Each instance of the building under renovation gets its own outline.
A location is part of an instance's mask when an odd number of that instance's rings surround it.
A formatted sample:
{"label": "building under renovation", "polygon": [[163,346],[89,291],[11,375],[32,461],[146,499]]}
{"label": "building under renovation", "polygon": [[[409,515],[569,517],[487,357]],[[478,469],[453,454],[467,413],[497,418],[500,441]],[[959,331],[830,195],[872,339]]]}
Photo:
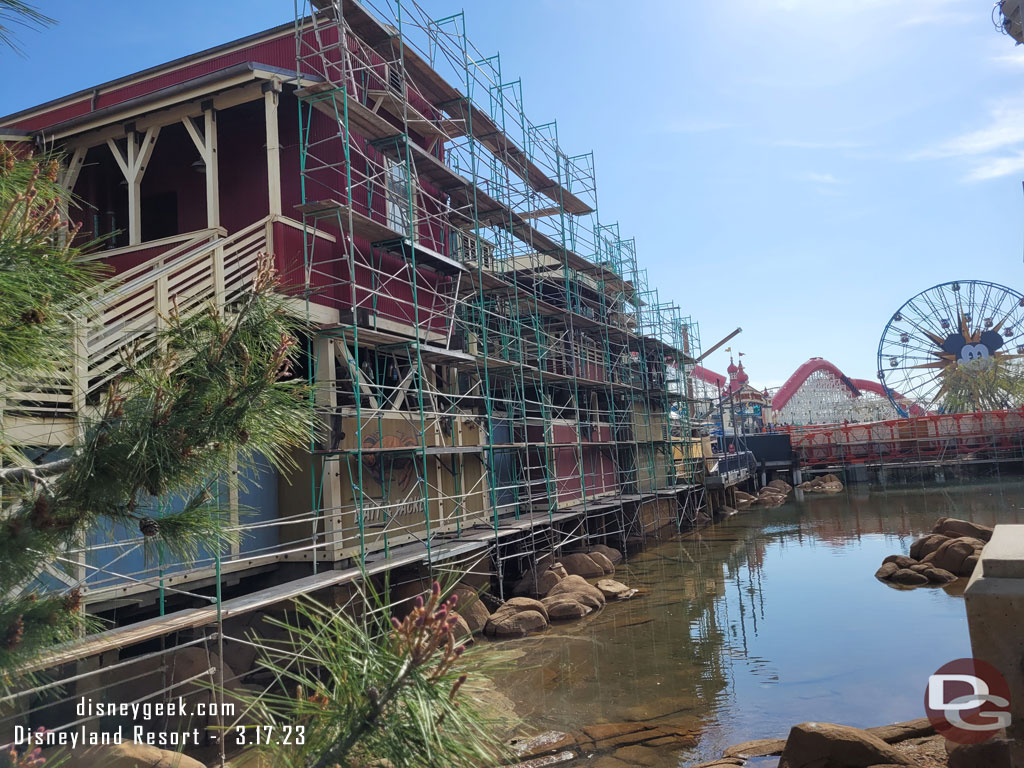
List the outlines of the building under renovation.
{"label": "building under renovation", "polygon": [[[241,489],[223,499],[244,533],[239,544],[189,563],[147,561],[138,532],[95,539],[41,576],[53,589],[82,585],[87,608],[114,625],[50,660],[67,675],[110,667],[173,642],[200,643],[216,630],[231,637],[235,621],[298,596],[381,571],[477,571],[500,593],[544,553],[568,551],[601,541],[616,547],[695,517],[703,502],[703,457],[690,446],[684,379],[697,347],[678,308],[648,284],[633,242],[598,208],[593,156],[563,150],[555,122],[534,123],[525,113],[522,84],[466,38],[463,14],[433,20],[407,0],[372,9],[352,0],[316,0],[293,22],[1,118],[3,140],[55,148],[67,157],[61,180],[75,198],[70,218],[83,221],[83,237],[105,237],[105,249],[91,254],[111,267],[100,310],[75,335],[81,361],[66,383],[29,388],[7,399],[4,424],[23,443],[46,448],[74,445],[77,417],[95,407],[119,369],[120,351],[152,334],[172,306],[187,316],[214,302],[227,308],[247,289],[259,252],[273,253],[295,312],[311,322],[305,361],[323,431],[299,461],[301,471],[281,478],[269,466],[248,468]],[[35,719],[53,728],[44,710]]]}

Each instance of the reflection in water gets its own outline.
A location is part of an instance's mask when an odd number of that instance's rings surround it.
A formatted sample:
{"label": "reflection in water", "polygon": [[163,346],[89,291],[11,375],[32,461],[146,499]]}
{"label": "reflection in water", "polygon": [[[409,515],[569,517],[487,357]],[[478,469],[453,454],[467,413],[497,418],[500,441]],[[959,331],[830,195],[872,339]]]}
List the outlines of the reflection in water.
{"label": "reflection in water", "polygon": [[722,524],[649,548],[618,567],[616,578],[646,592],[630,601],[612,605],[580,622],[557,624],[542,634],[496,646],[525,652],[515,665],[494,678],[495,686],[514,702],[518,714],[531,728],[569,730],[596,723],[655,719],[701,730],[700,746],[665,764],[684,766],[718,756],[726,746],[749,739],[784,735],[792,724],[808,720],[834,721],[864,727],[923,716],[923,695],[927,676],[945,662],[969,654],[969,641],[961,595],[965,579],[941,589],[896,590],[872,578],[885,555],[903,552],[941,516],[959,517],[987,525],[1024,522],[1024,482],[875,491],[855,489],[837,496],[814,496],[770,510],[734,516]]}

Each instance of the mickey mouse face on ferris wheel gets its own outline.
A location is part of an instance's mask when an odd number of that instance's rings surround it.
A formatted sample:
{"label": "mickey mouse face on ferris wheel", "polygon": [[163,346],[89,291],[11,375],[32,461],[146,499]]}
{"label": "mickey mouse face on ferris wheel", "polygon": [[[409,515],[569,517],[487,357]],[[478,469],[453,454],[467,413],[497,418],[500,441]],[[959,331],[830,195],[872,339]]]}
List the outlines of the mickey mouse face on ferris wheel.
{"label": "mickey mouse face on ferris wheel", "polygon": [[960,365],[968,364],[977,367],[988,367],[991,363],[991,359],[1004,342],[1002,337],[997,331],[986,331],[980,334],[978,342],[967,341],[961,333],[952,334],[948,336],[942,344],[942,348],[946,353],[954,356]]}

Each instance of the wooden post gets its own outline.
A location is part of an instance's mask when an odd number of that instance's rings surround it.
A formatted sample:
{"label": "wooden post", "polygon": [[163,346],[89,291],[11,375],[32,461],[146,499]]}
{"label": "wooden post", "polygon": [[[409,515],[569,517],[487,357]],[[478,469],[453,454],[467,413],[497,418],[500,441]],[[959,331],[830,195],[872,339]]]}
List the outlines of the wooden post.
{"label": "wooden post", "polygon": [[141,184],[147,164],[152,154],[160,130],[159,126],[149,128],[144,135],[140,144],[133,125],[125,130],[127,134],[126,153],[122,153],[114,139],[107,139],[107,143],[128,185],[129,234],[129,245],[135,245],[142,242],[141,218]]}
{"label": "wooden post", "polygon": [[219,188],[219,170],[218,166],[216,113],[210,102],[204,102],[203,124],[201,129],[191,117],[184,117],[182,121],[204,164],[207,216],[207,228],[220,227]]}
{"label": "wooden post", "polygon": [[278,124],[278,115],[279,93],[281,89],[281,83],[276,80],[264,85],[265,122],[266,126],[266,154],[268,174],[268,211],[271,216],[282,215],[281,184],[280,155],[280,146]]}
{"label": "wooden post", "polygon": [[[321,485],[321,509],[325,510],[324,526],[326,550],[330,555],[332,560],[340,560],[343,543],[342,524],[340,513],[342,501],[339,459],[325,456],[321,466],[322,470]],[[328,446],[333,442],[334,436],[330,434],[331,416],[337,409],[337,394],[335,380],[335,346],[334,339],[320,336],[314,339],[314,355],[316,363],[315,401],[318,409],[326,413],[324,420],[328,431]],[[312,502],[316,504],[315,494]]]}

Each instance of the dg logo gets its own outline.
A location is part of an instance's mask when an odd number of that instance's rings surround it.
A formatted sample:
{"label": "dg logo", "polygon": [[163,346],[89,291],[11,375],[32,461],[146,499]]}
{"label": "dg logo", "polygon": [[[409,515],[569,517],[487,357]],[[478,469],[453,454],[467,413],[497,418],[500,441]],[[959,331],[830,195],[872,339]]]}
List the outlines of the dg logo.
{"label": "dg logo", "polygon": [[925,705],[927,716],[937,732],[950,741],[962,744],[977,744],[994,736],[1011,723],[1009,686],[1002,674],[992,665],[978,659],[963,658],[945,664],[934,674],[930,676],[925,696]]}

